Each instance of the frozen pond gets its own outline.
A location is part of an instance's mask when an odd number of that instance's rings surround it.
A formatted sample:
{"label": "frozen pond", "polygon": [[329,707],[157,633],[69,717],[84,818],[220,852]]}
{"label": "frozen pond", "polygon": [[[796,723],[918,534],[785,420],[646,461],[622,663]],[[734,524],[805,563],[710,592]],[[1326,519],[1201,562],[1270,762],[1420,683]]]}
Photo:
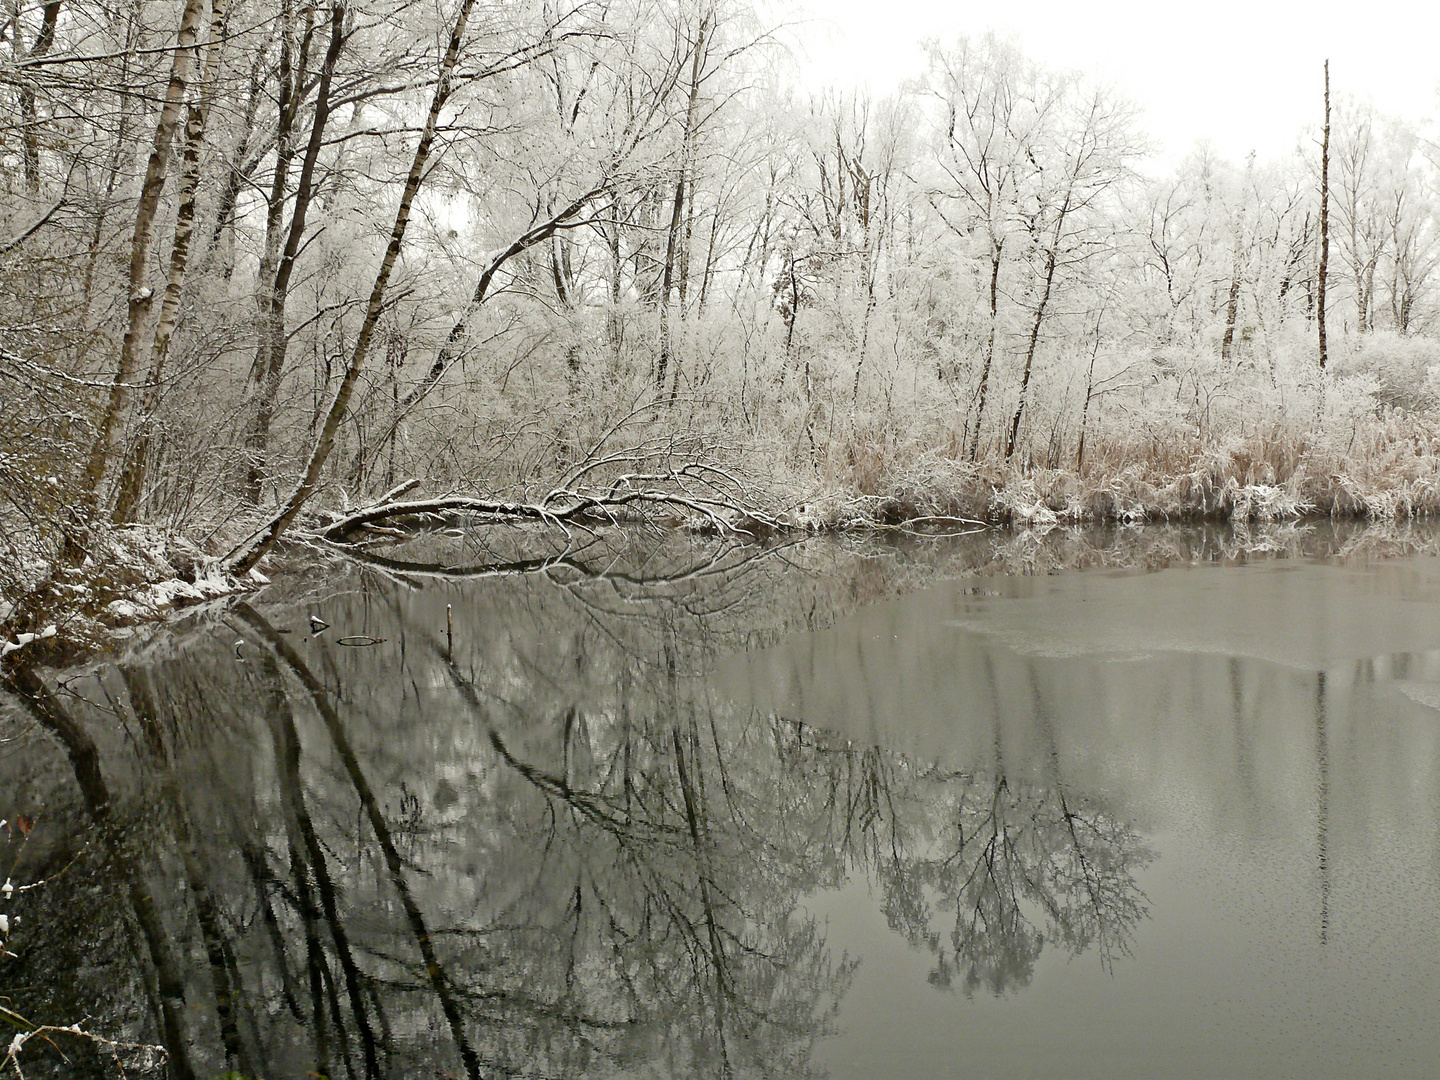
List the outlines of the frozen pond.
{"label": "frozen pond", "polygon": [[[1311,530],[1277,543],[1180,531],[1050,544],[998,537],[858,551],[819,541],[762,554],[673,543],[507,567],[443,540],[325,580],[280,582],[270,594],[66,678],[40,712],[7,703],[0,749],[0,816],[34,818],[30,839],[0,837],[14,884],[47,881],[10,901],[12,958],[0,962],[0,993],[27,1017],[170,1047],[173,1075],[326,1076],[1365,1077],[1430,1077],[1440,1054],[1440,569],[1423,536],[1395,542]],[[108,1054],[79,1046],[68,1063],[27,1048],[26,1076],[115,1076]],[[1070,561],[1093,568],[1027,576],[992,572]]]}

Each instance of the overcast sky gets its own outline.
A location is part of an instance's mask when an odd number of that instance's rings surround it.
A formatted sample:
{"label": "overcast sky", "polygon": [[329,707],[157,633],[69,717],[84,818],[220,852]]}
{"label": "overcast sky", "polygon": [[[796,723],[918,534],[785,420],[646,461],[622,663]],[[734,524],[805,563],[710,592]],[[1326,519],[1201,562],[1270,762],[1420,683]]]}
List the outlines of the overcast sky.
{"label": "overcast sky", "polygon": [[959,33],[982,34],[987,28],[1017,35],[1025,53],[1048,66],[1080,70],[1112,83],[1143,108],[1142,123],[1156,143],[1160,164],[1176,161],[1199,139],[1209,138],[1221,153],[1238,161],[1254,148],[1262,159],[1290,152],[1306,124],[1318,121],[1322,113],[1323,59],[1330,57],[1333,93],[1370,98],[1378,108],[1426,126],[1437,111],[1437,87],[1440,83],[1440,3],[1417,0],[1373,0],[1366,4],[1261,0],[1094,0],[1090,2],[1046,0],[982,4],[959,0],[783,0],[776,6],[803,23],[790,31],[803,42],[798,58],[808,84],[852,85],[863,80],[881,94],[921,69],[917,40],[928,35],[951,40]]}

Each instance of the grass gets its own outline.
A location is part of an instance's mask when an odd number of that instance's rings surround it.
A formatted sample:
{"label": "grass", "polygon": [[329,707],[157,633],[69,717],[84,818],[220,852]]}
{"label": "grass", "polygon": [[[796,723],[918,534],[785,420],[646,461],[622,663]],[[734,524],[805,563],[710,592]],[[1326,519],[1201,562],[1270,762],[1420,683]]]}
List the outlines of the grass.
{"label": "grass", "polygon": [[1179,436],[1136,449],[1133,440],[1093,439],[1080,466],[1040,466],[1027,459],[968,461],[955,454],[953,445],[935,449],[842,442],[828,448],[820,492],[806,504],[804,523],[814,527],[858,527],[942,518],[967,518],[1016,528],[1061,523],[1218,521],[1279,523],[1313,516],[1398,521],[1440,514],[1440,431],[1431,418],[1396,413],[1359,423],[1343,450],[1303,428],[1271,423],[1248,435],[1216,440]]}

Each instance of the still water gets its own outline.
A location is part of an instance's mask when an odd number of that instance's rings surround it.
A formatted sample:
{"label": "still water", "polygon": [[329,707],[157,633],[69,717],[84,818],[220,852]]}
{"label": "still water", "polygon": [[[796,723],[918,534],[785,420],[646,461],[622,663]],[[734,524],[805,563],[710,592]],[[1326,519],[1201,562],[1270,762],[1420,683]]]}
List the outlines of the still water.
{"label": "still water", "polygon": [[[0,835],[0,856],[16,885],[45,881],[9,901],[11,958],[0,960],[0,996],[35,1022],[88,1024],[115,1040],[167,1046],[171,1076],[356,1077],[1440,1077],[1440,569],[1431,538],[1313,528],[1267,537],[1173,530],[1032,538],[984,535],[947,543],[855,548],[820,541],[764,552],[665,542],[506,565],[462,539],[434,538],[318,579],[302,576],[56,681],[40,709],[6,701],[0,749],[0,816],[33,818],[30,837]],[[74,1045],[68,1064],[30,1044],[25,1076],[158,1075],[158,1054]]]}

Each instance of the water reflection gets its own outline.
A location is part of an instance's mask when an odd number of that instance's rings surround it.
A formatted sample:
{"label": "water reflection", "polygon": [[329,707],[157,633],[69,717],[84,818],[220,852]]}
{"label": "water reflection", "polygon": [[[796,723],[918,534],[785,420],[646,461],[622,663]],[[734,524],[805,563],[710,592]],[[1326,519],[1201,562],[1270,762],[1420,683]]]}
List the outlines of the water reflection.
{"label": "water reflection", "polygon": [[[1084,999],[1125,1004],[1092,1019],[1110,1038],[1141,1039],[1126,1017],[1143,1012],[1176,1029],[1160,1040],[1146,1030],[1152,1074],[1217,1075],[1424,1075],[1407,1064],[1440,1052],[1433,1035],[1440,957],[1431,936],[1439,928],[1440,716],[1440,568],[1430,561],[1353,567],[1284,562],[1229,570],[1191,569],[1123,576],[1078,575],[948,586],[871,606],[830,629],[794,638],[722,664],[717,678],[735,700],[945,769],[963,767],[965,797],[931,816],[919,889],[902,874],[883,882],[883,921],[930,955],[929,980],[977,996],[1062,978],[1054,960],[1088,950],[1116,980],[1108,987],[1065,974],[1078,998],[1016,997],[1005,1013],[977,1010],[968,1040],[997,1040],[991,1067],[1005,1075],[1145,1075],[1089,1056],[1060,1067],[1044,1051],[1021,1051],[1036,1025],[1046,1026],[1043,1045],[1089,1045],[1090,1032],[1061,1033]],[[870,976],[860,969],[840,1073],[861,1076],[876,1065],[867,1040],[915,1061],[936,1038],[912,1029],[891,1034],[864,1020],[864,1007],[903,992],[898,976]],[[869,920],[857,917],[836,942],[876,942]],[[939,1025],[945,1016],[910,994],[905,1003]],[[1383,1037],[1396,1055],[1378,1064],[1369,1050]],[[1209,1059],[1191,1058],[1200,1029]]]}
{"label": "water reflection", "polygon": [[1316,811],[1317,855],[1320,883],[1319,939],[1322,946],[1328,942],[1329,920],[1329,908],[1331,885],[1328,852],[1329,802],[1329,753],[1328,749],[1326,676],[1324,671],[1316,672],[1315,727],[1315,750],[1317,766],[1317,807]]}
{"label": "water reflection", "polygon": [[[934,854],[893,855],[877,866],[888,924],[914,945],[922,945],[937,957],[928,981],[949,989],[957,978],[967,995],[980,987],[996,995],[1028,985],[1046,939],[1076,955],[1095,945],[1104,964],[1126,952],[1135,925],[1147,911],[1134,874],[1153,857],[1132,828],[1086,798],[1072,808],[1061,788],[1011,783],[1002,774],[992,778],[965,778],[957,783],[951,817],[942,820],[942,832]],[[948,947],[934,926],[936,912],[954,912]]]}
{"label": "water reflection", "polygon": [[[665,1074],[809,1075],[810,1050],[843,995],[855,963],[829,953],[820,924],[799,910],[797,898],[844,873],[840,855],[799,846],[811,830],[795,826],[823,808],[801,784],[775,785],[776,720],[732,716],[692,692],[691,678],[724,637],[748,632],[763,594],[749,582],[757,567],[745,556],[718,563],[712,553],[672,571],[516,579],[434,595],[372,581],[324,608],[336,630],[387,638],[385,645],[356,651],[285,625],[242,603],[225,624],[158,663],[110,668],[57,696],[31,674],[18,684],[33,719],[65,748],[71,776],[31,777],[31,794],[60,812],[74,790],[91,822],[86,858],[38,898],[23,924],[36,927],[6,985],[45,985],[56,1001],[18,994],[19,1009],[116,1018],[114,1003],[129,1002],[125,1021],[169,1047],[173,1076],[206,1076],[234,1068],[247,1076],[588,1075],[658,1069]],[[52,936],[78,931],[61,913],[86,891],[114,887],[128,900],[83,933],[140,937],[140,964],[116,959],[79,981],[47,966]],[[25,874],[43,878],[64,852],[33,852]],[[445,603],[456,607],[453,656],[441,630]]]}
{"label": "water reflection", "polygon": [[[895,588],[871,559],[839,559],[809,574],[793,553],[700,550],[527,564],[478,563],[455,578],[442,563],[376,566],[318,602],[235,606],[222,622],[151,654],[54,683],[16,676],[30,731],[0,764],[0,792],[43,813],[14,876],[53,880],[14,904],[22,918],[1,990],[22,1014],[60,1023],[88,1015],[109,1033],[166,1045],[174,1077],[587,1076],[804,1076],[839,1070],[822,1049],[834,1031],[864,1029],[870,1009],[845,1009],[867,971],[824,915],[824,900],[866,881],[888,934],[925,960],[918,990],[933,1000],[1021,1003],[1039,992],[1049,956],[1116,981],[1167,952],[1149,928],[1208,917],[1155,873],[1187,862],[1160,843],[1180,822],[1252,845],[1301,836],[1320,945],[1344,952],[1356,933],[1345,871],[1357,819],[1379,831],[1399,799],[1414,824],[1435,821],[1434,796],[1389,790],[1396,754],[1423,780],[1434,777],[1435,741],[1365,724],[1380,697],[1411,709],[1440,678],[1440,657],[1391,648],[1439,618],[1405,607],[1402,627],[1367,628],[1344,670],[1338,636],[1305,627],[1325,656],[1323,667],[1284,665],[1304,644],[1228,629],[1207,581],[1184,593],[1193,640],[1160,654],[1112,631],[1148,608],[1136,580],[1176,602],[1163,578],[988,582],[875,605],[827,630],[832,614]],[[83,1047],[66,1064],[37,1055],[26,1076],[112,1076],[109,1060]],[[879,1038],[902,1076],[907,1047]],[[386,639],[370,648],[339,646],[346,634]],[[332,630],[312,637],[304,619],[313,610]],[[1111,622],[1083,610],[1103,593]],[[919,1008],[906,988],[885,1009]]]}

